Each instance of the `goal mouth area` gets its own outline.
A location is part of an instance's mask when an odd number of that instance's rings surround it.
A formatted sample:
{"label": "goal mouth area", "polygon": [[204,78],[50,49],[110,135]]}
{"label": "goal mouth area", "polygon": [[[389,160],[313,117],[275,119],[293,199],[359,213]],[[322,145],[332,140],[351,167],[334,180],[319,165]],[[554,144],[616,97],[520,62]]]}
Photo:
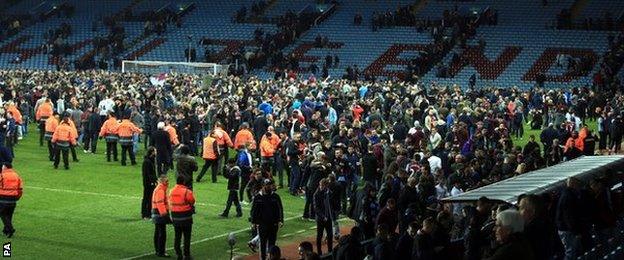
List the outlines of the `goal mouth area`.
{"label": "goal mouth area", "polygon": [[129,72],[145,73],[149,74],[172,73],[180,73],[210,75],[215,75],[226,76],[228,71],[229,65],[225,64],[194,62],[177,62],[155,61],[122,60],[122,73]]}

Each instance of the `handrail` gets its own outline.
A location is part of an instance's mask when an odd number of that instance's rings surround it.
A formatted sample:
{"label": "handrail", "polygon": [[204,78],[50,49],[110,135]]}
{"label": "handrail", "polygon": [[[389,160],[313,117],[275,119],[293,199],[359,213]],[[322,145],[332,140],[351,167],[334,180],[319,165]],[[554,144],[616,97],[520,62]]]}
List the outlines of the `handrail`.
{"label": "handrail", "polygon": [[321,22],[329,17],[332,13],[336,11],[336,4],[332,4],[329,8],[318,17],[315,20],[313,25],[316,26]]}

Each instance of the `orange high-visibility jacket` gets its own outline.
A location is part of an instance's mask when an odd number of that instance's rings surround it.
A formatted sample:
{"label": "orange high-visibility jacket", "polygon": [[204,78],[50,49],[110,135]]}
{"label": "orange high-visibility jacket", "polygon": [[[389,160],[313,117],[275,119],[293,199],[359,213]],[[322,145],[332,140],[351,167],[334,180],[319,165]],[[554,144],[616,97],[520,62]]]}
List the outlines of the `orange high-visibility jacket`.
{"label": "orange high-visibility jacket", "polygon": [[37,109],[35,116],[35,118],[37,121],[42,120],[44,120],[50,117],[52,117],[53,113],[53,107],[50,102],[44,102],[44,103],[40,105]]}
{"label": "orange high-visibility jacket", "polygon": [[249,150],[255,150],[256,148],[256,142],[252,132],[248,129],[242,129],[237,132],[237,133],[235,137],[234,146],[235,149],[239,149],[242,145],[249,144]]}
{"label": "orange high-visibility jacket", "polygon": [[51,133],[55,132],[56,129],[59,123],[57,119],[54,117],[50,117],[46,120],[45,125],[45,132],[49,132]]}
{"label": "orange high-visibility jacket", "polygon": [[177,136],[177,131],[173,126],[169,125],[165,127],[165,130],[169,133],[170,141],[174,146],[179,144],[178,135]]}
{"label": "orange high-visibility jacket", "polygon": [[264,157],[272,157],[276,151],[280,142],[280,138],[276,135],[272,134],[271,138],[267,138],[265,134],[262,138],[260,144],[260,148],[261,156]]}
{"label": "orange high-visibility jacket", "polygon": [[21,198],[23,191],[23,184],[21,179],[17,173],[12,169],[4,168],[0,174],[0,202],[9,203],[14,203]]}
{"label": "orange high-visibility jacket", "polygon": [[156,187],[153,192],[152,199],[152,209],[156,210],[160,216],[165,215],[168,213],[167,193],[166,195],[167,190],[167,186],[163,183],[159,183]]}
{"label": "orange high-visibility jacket", "polygon": [[115,117],[111,117],[105,121],[100,130],[99,135],[101,137],[103,137],[107,135],[117,135],[117,133],[116,131],[119,124],[116,118]]}
{"label": "orange high-visibility jacket", "polygon": [[23,123],[22,119],[22,115],[20,111],[19,111],[15,105],[11,105],[7,107],[7,112],[10,112],[14,118],[17,124],[21,124]]}
{"label": "orange high-visibility jacket", "polygon": [[215,131],[217,141],[218,145],[222,147],[223,146],[227,145],[227,146],[232,148],[234,145],[232,142],[228,133],[219,127],[215,127],[214,131]]}
{"label": "orange high-visibility jacket", "polygon": [[117,128],[115,132],[118,133],[118,134],[120,138],[127,137],[132,137],[134,133],[138,133],[138,134],[142,133],[142,129],[141,129],[137,127],[129,120],[128,119],[124,119],[118,126],[117,124]]}
{"label": "orange high-visibility jacket", "polygon": [[77,137],[74,132],[75,128],[71,128],[73,127],[67,123],[61,123],[56,129],[52,137],[52,141],[53,143],[62,142],[68,142],[75,146],[76,142]]}
{"label": "orange high-visibility jacket", "polygon": [[579,137],[578,137],[575,139],[571,137],[569,137],[564,147],[564,152],[566,152],[573,148],[574,147],[580,151],[583,151],[584,149],[584,141]]}
{"label": "orange high-visibility jacket", "polygon": [[219,151],[218,149],[218,145],[215,138],[211,137],[212,136],[208,136],[203,139],[203,149],[202,158],[204,159],[213,160],[217,159]]}
{"label": "orange high-visibility jacket", "polygon": [[171,217],[172,221],[177,221],[192,220],[193,208],[195,201],[194,197],[193,192],[183,185],[177,184],[171,190],[169,194],[168,200]]}

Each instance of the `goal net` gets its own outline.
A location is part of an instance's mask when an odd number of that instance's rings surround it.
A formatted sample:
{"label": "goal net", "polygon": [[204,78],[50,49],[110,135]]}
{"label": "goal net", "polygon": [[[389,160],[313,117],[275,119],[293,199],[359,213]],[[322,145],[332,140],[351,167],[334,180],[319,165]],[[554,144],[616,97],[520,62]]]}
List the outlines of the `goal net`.
{"label": "goal net", "polygon": [[122,72],[127,72],[144,73],[154,75],[162,73],[181,73],[196,74],[218,76],[227,76],[228,69],[229,65],[225,65],[213,63],[185,62],[175,62],[153,61],[144,61],[124,60],[122,63]]}

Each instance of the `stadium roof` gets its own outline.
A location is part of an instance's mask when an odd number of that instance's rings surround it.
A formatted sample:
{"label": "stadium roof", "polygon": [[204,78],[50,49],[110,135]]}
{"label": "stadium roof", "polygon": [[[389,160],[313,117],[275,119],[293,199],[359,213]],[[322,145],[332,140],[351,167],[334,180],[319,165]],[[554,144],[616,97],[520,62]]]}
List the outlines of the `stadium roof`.
{"label": "stadium roof", "polygon": [[484,196],[491,200],[505,202],[515,204],[518,197],[523,194],[539,194],[553,189],[561,185],[570,177],[576,177],[582,179],[585,177],[607,169],[623,169],[624,159],[624,155],[611,155],[607,156],[586,156],[545,168],[527,173],[507,179],[460,194],[456,196],[444,198],[441,202],[468,202],[475,201]]}

